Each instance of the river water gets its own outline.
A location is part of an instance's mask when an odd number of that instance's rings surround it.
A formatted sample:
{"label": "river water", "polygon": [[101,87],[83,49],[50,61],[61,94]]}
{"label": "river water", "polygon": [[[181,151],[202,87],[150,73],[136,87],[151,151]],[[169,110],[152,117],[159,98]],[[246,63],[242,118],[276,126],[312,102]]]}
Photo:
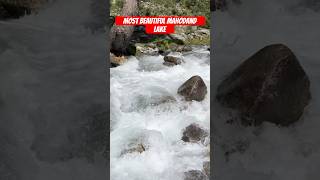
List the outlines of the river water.
{"label": "river water", "polygon": [[[188,170],[202,170],[203,162],[209,160],[209,148],[199,143],[184,143],[181,139],[183,129],[192,123],[197,123],[209,130],[210,122],[210,53],[206,47],[195,47],[192,52],[183,55],[185,63],[171,67],[163,66],[163,55],[156,56],[130,57],[128,62],[121,66],[110,69],[111,127],[110,145],[111,149],[110,155],[111,159],[111,179],[116,180],[123,180],[127,179],[136,180],[153,180],[183,179],[183,173]],[[208,93],[202,102],[186,102],[177,94],[177,90],[186,80],[195,75],[201,75],[208,88]],[[141,153],[137,152],[123,154],[122,152],[132,144],[139,142],[147,146],[146,151]]]}

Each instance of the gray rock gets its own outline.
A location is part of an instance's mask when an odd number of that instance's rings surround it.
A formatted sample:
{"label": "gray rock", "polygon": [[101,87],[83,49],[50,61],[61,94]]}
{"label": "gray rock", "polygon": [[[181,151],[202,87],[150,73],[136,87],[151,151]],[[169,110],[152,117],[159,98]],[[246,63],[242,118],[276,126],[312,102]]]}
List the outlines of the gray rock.
{"label": "gray rock", "polygon": [[131,144],[131,148],[130,146],[129,148],[122,151],[120,156],[122,156],[126,154],[137,153],[141,153],[145,151],[146,151],[145,147],[146,146],[141,143],[137,143],[139,144]]}
{"label": "gray rock", "polygon": [[186,127],[183,133],[182,141],[183,140],[185,142],[204,142],[206,137],[208,136],[208,132],[203,129],[197,124],[194,123]]}
{"label": "gray rock", "polygon": [[170,55],[170,54],[166,56],[165,55],[164,60],[165,62],[163,64],[168,66],[177,65],[181,64],[183,61],[182,57]]}
{"label": "gray rock", "polygon": [[264,122],[271,122],[283,126],[287,126],[299,120],[303,112],[311,97],[310,92],[310,83],[307,75],[299,63],[296,57],[290,49],[284,45],[280,44],[275,44],[267,46],[256,53],[244,62],[231,73],[218,87],[216,98],[223,105],[238,110],[240,114],[243,123],[247,125],[258,125]]}
{"label": "gray rock", "polygon": [[200,76],[194,76],[192,77],[179,87],[178,92],[180,95],[184,96],[185,100],[190,101],[194,100],[197,101],[202,101],[205,97],[207,93],[207,89],[206,85]]}
{"label": "gray rock", "polygon": [[189,171],[184,173],[184,180],[209,180],[209,179],[202,171],[198,170],[191,170]]}

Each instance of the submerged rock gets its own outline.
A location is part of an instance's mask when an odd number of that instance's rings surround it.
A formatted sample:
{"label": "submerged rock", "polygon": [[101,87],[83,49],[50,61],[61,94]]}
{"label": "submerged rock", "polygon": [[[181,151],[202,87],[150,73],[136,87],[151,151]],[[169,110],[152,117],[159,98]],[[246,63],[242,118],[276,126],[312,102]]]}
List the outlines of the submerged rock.
{"label": "submerged rock", "polygon": [[207,93],[207,89],[206,85],[200,76],[194,76],[192,77],[179,87],[178,92],[178,94],[182,95],[185,99],[185,100],[190,101],[194,100],[197,101],[202,101],[205,97]]}
{"label": "submerged rock", "polygon": [[183,133],[182,141],[183,140],[185,142],[204,142],[206,137],[208,136],[208,132],[203,129],[197,124],[194,123],[186,127]]}
{"label": "submerged rock", "polygon": [[165,55],[164,60],[165,62],[163,64],[168,66],[172,66],[181,64],[183,61],[182,57],[180,56],[170,55],[170,54],[166,56]]}
{"label": "submerged rock", "polygon": [[161,133],[161,132],[153,130],[148,130],[142,129],[137,131],[123,132],[127,136],[123,138],[125,139],[119,139],[116,144],[119,143],[120,151],[118,152],[119,157],[131,154],[140,154],[146,151],[148,151],[154,149],[162,148],[166,145],[163,142],[163,137]]}
{"label": "submerged rock", "polygon": [[241,116],[242,122],[248,125],[258,125],[264,122],[271,122],[280,125],[287,126],[297,121],[303,113],[305,106],[308,104],[311,97],[310,92],[310,83],[308,77],[299,63],[296,57],[290,49],[284,45],[280,44],[275,44],[267,46],[256,53],[244,62],[231,73],[218,87],[216,98],[223,105],[238,110]]}
{"label": "submerged rock", "polygon": [[203,163],[203,169],[204,173],[208,176],[206,177],[210,177],[210,161],[207,161]]}
{"label": "submerged rock", "polygon": [[146,151],[145,145],[141,144],[143,143],[140,143],[136,144],[131,144],[131,148],[130,146],[129,148],[124,150],[121,152],[121,156],[126,154],[135,153],[141,153],[145,151]]}
{"label": "submerged rock", "polygon": [[198,170],[191,170],[189,171],[184,173],[184,180],[209,180],[209,179],[202,171]]}

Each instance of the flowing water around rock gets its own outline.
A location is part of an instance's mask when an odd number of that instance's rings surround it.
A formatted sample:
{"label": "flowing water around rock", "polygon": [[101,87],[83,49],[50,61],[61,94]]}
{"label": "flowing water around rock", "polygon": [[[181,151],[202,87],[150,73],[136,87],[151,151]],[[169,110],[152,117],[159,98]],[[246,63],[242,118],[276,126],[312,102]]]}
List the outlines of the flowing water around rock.
{"label": "flowing water around rock", "polygon": [[[171,67],[163,66],[163,56],[154,56],[130,57],[127,63],[119,67],[110,69],[111,129],[110,143],[111,149],[110,155],[111,159],[111,179],[116,180],[123,180],[127,179],[136,180],[148,180],[152,179],[163,180],[173,179],[178,180],[183,179],[183,173],[191,169],[202,170],[203,162],[209,160],[209,147],[199,143],[186,143],[181,140],[183,129],[192,123],[197,123],[205,127],[209,130],[210,120],[210,54],[206,47],[197,47],[191,52],[183,55],[185,63]],[[182,97],[177,94],[178,87],[194,75],[201,75],[208,88],[208,94],[202,102],[190,102],[184,101]],[[128,153],[122,153],[134,146],[133,144],[142,144],[144,148],[142,151],[135,151]]]}

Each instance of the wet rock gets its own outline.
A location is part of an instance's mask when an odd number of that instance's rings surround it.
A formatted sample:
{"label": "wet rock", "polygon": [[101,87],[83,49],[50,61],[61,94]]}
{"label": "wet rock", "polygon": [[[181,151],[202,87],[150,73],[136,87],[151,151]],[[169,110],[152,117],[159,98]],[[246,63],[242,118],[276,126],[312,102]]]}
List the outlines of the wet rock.
{"label": "wet rock", "polygon": [[183,140],[185,142],[204,142],[206,137],[208,136],[208,132],[206,131],[197,124],[194,123],[186,127],[183,133],[182,141]]}
{"label": "wet rock", "polygon": [[177,64],[169,62],[164,62],[163,65],[170,67],[175,66]]}
{"label": "wet rock", "polygon": [[113,55],[115,54],[110,53],[110,57],[111,67],[115,67],[119,66],[123,64],[127,61],[127,58],[123,56],[120,56],[120,57]]}
{"label": "wet rock", "polygon": [[185,99],[185,100],[190,101],[194,100],[197,101],[202,101],[205,97],[207,93],[207,89],[206,85],[200,76],[194,76],[192,77],[179,87],[178,92],[178,94],[182,95]]}
{"label": "wet rock", "polygon": [[169,49],[167,50],[159,50],[158,53],[163,56],[166,56],[171,53],[171,50]]}
{"label": "wet rock", "polygon": [[169,95],[157,95],[149,96],[139,95],[132,103],[130,109],[129,107],[129,111],[133,111],[144,110],[149,107],[156,106],[166,103],[171,103],[176,102],[176,100],[173,96]]}
{"label": "wet rock", "polygon": [[216,98],[223,105],[238,110],[240,114],[243,123],[247,125],[258,125],[264,122],[271,122],[278,125],[287,126],[299,120],[303,112],[311,97],[310,92],[310,84],[309,79],[298,61],[296,57],[290,49],[284,45],[280,44],[275,44],[267,46],[256,53],[244,62],[231,73],[218,87]]}
{"label": "wet rock", "polygon": [[131,154],[140,154],[146,151],[153,149],[157,149],[162,147],[166,145],[163,143],[163,137],[160,131],[150,130],[141,129],[141,131],[127,132],[122,132],[127,135],[123,139],[118,141],[121,145],[119,146],[122,147],[119,153],[119,157]]}
{"label": "wet rock", "polygon": [[137,153],[141,153],[145,151],[146,151],[145,147],[146,146],[141,143],[137,143],[139,144],[131,144],[131,148],[130,146],[129,148],[124,150],[121,152],[121,156],[125,155],[126,154]]}
{"label": "wet rock", "polygon": [[179,57],[180,56],[170,55],[170,54],[166,56],[165,55],[164,60],[165,62],[163,64],[168,66],[172,66],[181,64],[183,62],[183,58],[181,56]]}
{"label": "wet rock", "polygon": [[191,170],[189,171],[184,173],[184,180],[209,180],[209,179],[202,171],[198,170]]}
{"label": "wet rock", "polygon": [[210,177],[210,161],[207,161],[203,163],[203,170],[207,177]]}

